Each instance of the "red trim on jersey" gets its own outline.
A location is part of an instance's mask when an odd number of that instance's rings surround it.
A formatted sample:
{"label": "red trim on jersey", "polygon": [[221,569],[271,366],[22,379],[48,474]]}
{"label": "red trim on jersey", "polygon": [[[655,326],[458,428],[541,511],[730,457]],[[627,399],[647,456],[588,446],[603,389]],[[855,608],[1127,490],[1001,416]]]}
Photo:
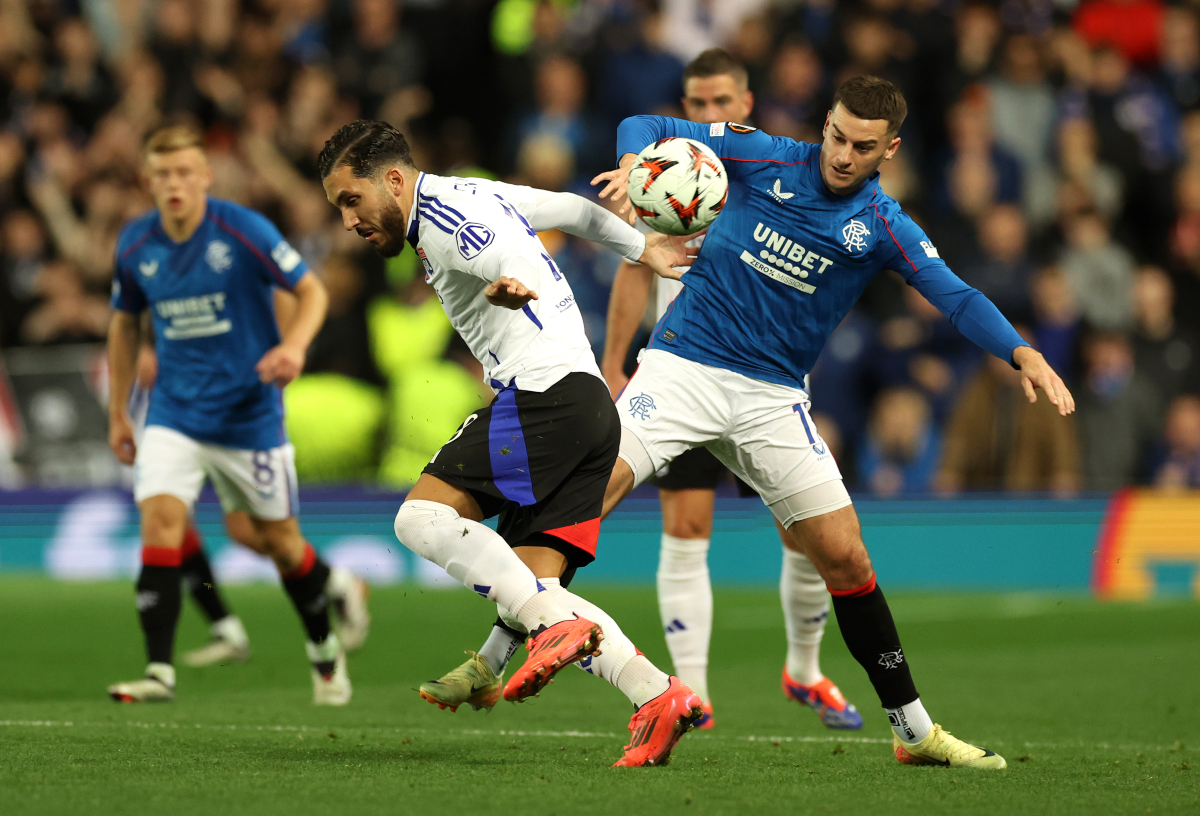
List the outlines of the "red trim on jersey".
{"label": "red trim on jersey", "polygon": [[861,586],[847,590],[835,590],[830,588],[829,591],[832,596],[846,598],[859,597],[867,595],[874,591],[877,586],[876,577],[874,572],[869,581]]}
{"label": "red trim on jersey", "polygon": [[190,524],[185,532],[181,548],[181,560],[185,561],[189,560],[201,551],[201,539],[197,529],[193,524]]}
{"label": "red trim on jersey", "polygon": [[751,159],[728,157],[722,156],[718,157],[723,161],[755,162],[766,163],[777,163],[785,165],[807,165],[808,161],[784,162],[779,160],[759,159]]}
{"label": "red trim on jersey", "polygon": [[877,215],[884,223],[889,235],[901,253],[905,260],[913,269],[914,273],[918,271],[915,265],[907,255],[904,249],[893,234],[888,221],[879,211],[878,204],[872,203],[871,206],[875,208]]}
{"label": "red trim on jersey", "polygon": [[640,361],[635,369],[634,374],[630,376],[630,377],[614,399],[614,404],[620,400],[632,379],[637,375],[638,370],[640,370]]}
{"label": "red trim on jersey", "polygon": [[141,563],[146,566],[167,567],[179,567],[182,559],[182,548],[156,547],[144,545],[141,552]]}
{"label": "red trim on jersey", "polygon": [[119,257],[119,261],[123,261],[143,243],[151,236],[155,229],[152,225],[142,236],[125,250]]}
{"label": "red trim on jersey", "polygon": [[286,581],[298,580],[308,575],[312,570],[315,565],[316,559],[316,554],[314,549],[310,543],[305,542],[305,550],[300,565],[293,571],[286,573],[281,573],[282,578]]}
{"label": "red trim on jersey", "polygon": [[586,552],[590,555],[595,556],[600,528],[600,518],[590,520],[551,530],[542,531],[546,534],[554,536]]}
{"label": "red trim on jersey", "polygon": [[215,215],[210,215],[213,222],[238,240],[255,255],[268,271],[280,284],[286,291],[292,291],[295,287],[287,279],[280,268],[256,246],[240,232]]}

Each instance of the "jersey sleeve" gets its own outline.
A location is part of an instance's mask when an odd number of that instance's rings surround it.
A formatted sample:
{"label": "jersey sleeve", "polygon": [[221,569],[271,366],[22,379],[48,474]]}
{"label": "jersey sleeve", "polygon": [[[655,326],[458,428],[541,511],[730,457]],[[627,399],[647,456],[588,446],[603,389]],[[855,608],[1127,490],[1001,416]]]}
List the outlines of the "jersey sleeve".
{"label": "jersey sleeve", "polygon": [[950,270],[922,229],[904,211],[896,211],[890,220],[880,211],[879,215],[887,233],[875,246],[882,247],[883,267],[896,271],[947,317],[962,334],[985,350],[1012,364],[1012,355],[1016,348],[1028,345],[993,303],[979,291],[969,286]]}
{"label": "jersey sleeve", "polygon": [[111,307],[117,310],[134,314],[139,314],[147,308],[147,300],[144,292],[138,283],[132,271],[132,267],[124,267],[119,259],[120,246],[119,244],[114,259],[114,267],[111,300]]}
{"label": "jersey sleeve", "polygon": [[788,138],[771,136],[755,128],[735,123],[721,123],[703,124],[667,117],[648,115],[639,115],[623,120],[617,130],[617,160],[628,153],[639,154],[647,145],[667,137],[684,137],[699,141],[709,146],[725,164],[731,178],[739,175],[741,162],[780,158],[793,152],[800,143]]}
{"label": "jersey sleeve", "polygon": [[293,290],[299,281],[310,269],[297,250],[290,245],[277,228],[269,219],[259,213],[247,210],[242,225],[242,238],[248,243],[251,250],[260,263],[261,271],[268,283],[281,287],[289,291]]}

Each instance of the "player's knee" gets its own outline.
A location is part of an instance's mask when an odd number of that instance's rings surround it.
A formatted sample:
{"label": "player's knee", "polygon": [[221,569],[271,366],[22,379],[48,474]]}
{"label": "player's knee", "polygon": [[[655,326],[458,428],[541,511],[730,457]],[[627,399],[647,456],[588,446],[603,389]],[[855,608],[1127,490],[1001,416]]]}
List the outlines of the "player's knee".
{"label": "player's knee", "polygon": [[708,540],[711,536],[711,519],[682,514],[664,522],[664,533],[675,538],[692,540],[699,539]]}
{"label": "player's knee", "polygon": [[173,548],[181,546],[187,523],[187,513],[182,504],[177,508],[168,503],[151,502],[145,502],[141,510],[141,527],[143,543],[148,546]]}
{"label": "player's knee", "polygon": [[813,560],[829,588],[837,590],[853,589],[869,582],[874,571],[865,546],[860,539],[852,546],[841,548],[834,552],[828,553],[818,561]]}
{"label": "player's knee", "polygon": [[459,518],[459,514],[450,506],[436,502],[421,500],[408,500],[403,503],[397,513],[394,523],[394,531],[398,540],[415,553],[430,559],[428,552],[433,544],[433,537],[428,534],[441,523],[447,523]]}

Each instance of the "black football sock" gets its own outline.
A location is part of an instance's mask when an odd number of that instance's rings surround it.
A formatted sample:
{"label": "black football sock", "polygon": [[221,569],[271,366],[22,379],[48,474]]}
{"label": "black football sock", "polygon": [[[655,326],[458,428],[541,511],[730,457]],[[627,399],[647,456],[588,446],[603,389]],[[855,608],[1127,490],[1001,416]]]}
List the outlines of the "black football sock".
{"label": "black football sock", "polygon": [[149,662],[172,664],[175,633],[181,608],[181,583],[179,563],[180,549],[143,547],[143,566],[136,585],[136,603],[145,639]]}
{"label": "black football sock", "polygon": [[866,671],[885,709],[895,709],[913,702],[918,695],[886,600],[873,575],[868,583],[853,590],[839,591],[831,590],[833,606],[843,638],[850,652]]}
{"label": "black football sock", "polygon": [[282,576],[284,588],[300,616],[310,641],[316,644],[321,644],[327,639],[331,631],[328,608],[329,604],[326,592],[326,584],[330,572],[329,568],[317,555],[311,544],[306,544],[306,550],[300,566],[292,572]]}
{"label": "black football sock", "polygon": [[227,617],[230,613],[219,592],[210,564],[200,543],[198,534],[192,526],[185,534],[182,551],[183,559],[180,567],[183,580],[186,581],[190,595],[211,623]]}

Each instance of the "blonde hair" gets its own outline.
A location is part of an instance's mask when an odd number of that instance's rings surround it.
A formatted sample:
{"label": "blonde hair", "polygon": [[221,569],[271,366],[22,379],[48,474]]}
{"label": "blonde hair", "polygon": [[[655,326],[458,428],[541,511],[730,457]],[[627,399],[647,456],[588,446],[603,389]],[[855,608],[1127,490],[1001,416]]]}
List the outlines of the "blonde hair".
{"label": "blonde hair", "polygon": [[187,125],[170,125],[156,130],[150,134],[143,146],[143,157],[145,158],[152,154],[161,154],[189,148],[197,148],[203,151],[203,136],[199,131]]}

